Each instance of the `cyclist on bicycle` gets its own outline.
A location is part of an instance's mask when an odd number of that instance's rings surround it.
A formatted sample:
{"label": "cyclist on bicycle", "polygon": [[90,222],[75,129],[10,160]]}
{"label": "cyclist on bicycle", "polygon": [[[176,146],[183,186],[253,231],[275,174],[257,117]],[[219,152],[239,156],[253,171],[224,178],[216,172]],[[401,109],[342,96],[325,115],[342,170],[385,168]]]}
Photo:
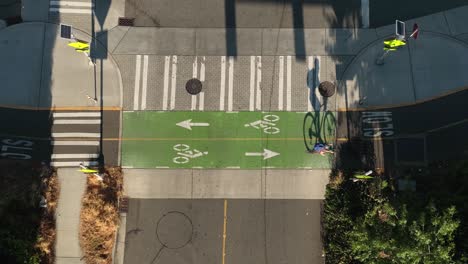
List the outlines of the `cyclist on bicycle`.
{"label": "cyclist on bicycle", "polygon": [[331,150],[333,146],[330,144],[319,143],[315,143],[314,148],[308,152],[313,153],[317,153],[321,155],[321,156],[325,156],[325,153],[329,153],[333,154],[335,152]]}

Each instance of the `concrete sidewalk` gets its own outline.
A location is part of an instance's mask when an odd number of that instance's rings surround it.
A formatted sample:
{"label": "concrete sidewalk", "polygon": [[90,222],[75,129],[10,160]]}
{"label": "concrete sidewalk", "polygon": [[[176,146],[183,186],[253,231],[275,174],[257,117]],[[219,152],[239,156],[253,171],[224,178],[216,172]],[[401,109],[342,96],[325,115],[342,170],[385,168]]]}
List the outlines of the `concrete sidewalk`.
{"label": "concrete sidewalk", "polygon": [[[464,25],[468,24],[468,6],[455,9],[412,20],[406,22],[406,31],[410,33],[414,23],[418,23],[420,31],[417,39],[408,39],[407,45],[399,50],[391,52],[386,56],[384,65],[376,65],[375,61],[383,52],[383,40],[394,35],[394,24],[376,30],[379,38],[361,50],[348,66],[339,80],[341,84],[337,93],[338,108],[343,110],[353,108],[383,107],[395,105],[409,104],[435,97],[457,90],[468,85],[468,75],[464,72],[468,67],[468,43],[462,40],[468,33],[468,28]],[[362,106],[358,104],[360,98],[364,98]]]}
{"label": "concrete sidewalk", "polygon": [[57,172],[60,185],[60,192],[58,206],[56,214],[56,227],[57,231],[56,252],[56,264],[72,264],[85,263],[81,260],[82,254],[79,242],[79,230],[81,203],[81,199],[85,191],[86,185],[86,175],[74,168],[59,168]]}
{"label": "concrete sidewalk", "polygon": [[[0,105],[5,106],[35,108],[42,108],[78,106],[93,107],[97,106],[94,101],[87,99],[87,94],[100,100],[102,97],[104,106],[121,106],[121,85],[119,69],[102,45],[96,43],[94,54],[103,60],[98,59],[96,65],[89,65],[89,61],[85,54],[77,52],[67,45],[69,41],[59,38],[59,26],[40,22],[31,22],[14,25],[0,30],[0,41],[3,45],[0,54],[0,78],[4,81],[0,89],[1,96]],[[85,33],[74,29],[75,37],[91,43],[91,37]]]}
{"label": "concrete sidewalk", "polygon": [[192,170],[180,169],[176,170],[124,169],[124,184],[127,195],[132,198],[158,198],[165,199],[169,198],[180,199],[215,199],[219,198],[242,199],[324,199],[325,187],[328,182],[330,170],[211,170]]}

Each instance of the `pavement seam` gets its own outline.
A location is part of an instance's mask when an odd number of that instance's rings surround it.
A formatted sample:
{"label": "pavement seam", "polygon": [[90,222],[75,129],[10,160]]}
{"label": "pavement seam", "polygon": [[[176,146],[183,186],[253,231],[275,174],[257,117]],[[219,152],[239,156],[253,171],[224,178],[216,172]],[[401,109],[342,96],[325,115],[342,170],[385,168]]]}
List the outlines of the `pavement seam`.
{"label": "pavement seam", "polygon": [[453,34],[451,30],[450,25],[448,22],[446,15],[446,11],[441,12],[443,13],[444,19],[447,25],[448,30],[450,34],[450,35],[454,35]]}
{"label": "pavement seam", "polygon": [[113,54],[119,55],[115,53],[115,51],[118,47],[122,41],[126,36],[130,30],[131,27],[127,27],[127,30],[117,44],[114,48],[110,53]]}

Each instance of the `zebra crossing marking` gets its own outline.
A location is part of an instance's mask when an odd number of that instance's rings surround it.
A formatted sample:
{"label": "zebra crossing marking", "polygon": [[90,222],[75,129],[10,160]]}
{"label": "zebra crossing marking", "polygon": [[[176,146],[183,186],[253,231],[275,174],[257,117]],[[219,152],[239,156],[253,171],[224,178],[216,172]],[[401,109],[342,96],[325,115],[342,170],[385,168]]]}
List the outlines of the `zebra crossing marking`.
{"label": "zebra crossing marking", "polygon": [[94,2],[88,2],[68,1],[50,1],[49,4],[50,2],[49,12],[58,13],[80,14],[92,14],[94,6]]}
{"label": "zebra crossing marking", "polygon": [[[163,110],[174,110],[175,106],[175,100],[177,73],[177,58],[176,54],[171,56],[165,56],[164,74],[163,95]],[[170,84],[170,90],[168,89]]]}
{"label": "zebra crossing marking", "polygon": [[287,111],[291,111],[291,93],[292,89],[291,82],[291,68],[292,64],[291,60],[291,56],[287,56],[286,69],[286,109]]}
{"label": "zebra crossing marking", "polygon": [[[198,56],[196,56],[194,61],[193,64],[192,78],[197,78],[203,83],[205,80],[205,62],[206,58],[204,55],[200,63],[200,73],[198,76]],[[203,111],[204,109],[204,92],[200,92],[199,94],[191,96],[191,110],[193,111],[197,109],[197,98],[199,99],[198,102],[198,110]]]}
{"label": "zebra crossing marking", "polygon": [[148,68],[148,55],[145,55],[144,58],[143,62],[143,66],[142,85],[141,106],[140,110],[144,110],[146,109],[147,99],[147,86]]}
{"label": "zebra crossing marking", "polygon": [[278,101],[278,110],[282,111],[283,109],[283,100],[284,100],[283,96],[284,90],[284,56],[279,56],[279,71],[278,78],[279,78],[278,82],[279,86]]}
{"label": "zebra crossing marking", "polygon": [[[262,111],[262,97],[266,95],[262,88],[263,67],[269,67],[270,61],[265,65],[262,56],[250,56],[250,60],[236,62],[233,56],[219,56],[219,60],[213,61],[207,60],[207,56],[193,56],[192,69],[190,69],[190,63],[186,64],[175,55],[161,56],[164,66],[161,70],[161,87],[154,87],[152,83],[148,84],[150,78],[147,74],[153,74],[151,66],[153,62],[149,55],[135,55],[135,75],[133,91],[134,96],[133,103],[129,100],[128,110],[147,110],[149,104],[156,99],[147,96],[151,89],[157,89],[156,94],[161,94],[156,100],[162,100],[162,106],[158,106],[156,110],[168,111],[188,108],[193,111],[203,111],[207,107],[214,110],[232,112],[234,107],[234,100],[243,100],[235,103],[248,111]],[[280,111],[291,111],[295,110],[312,111],[314,106],[320,104],[321,96],[316,96],[320,73],[320,68],[314,64],[320,64],[320,56],[308,56],[305,66],[295,61],[293,56],[278,56],[275,60],[278,66],[273,74],[279,74],[274,81],[278,98],[274,98],[272,109]],[[213,89],[206,89],[196,95],[191,95],[178,99],[177,89],[182,89],[182,83],[176,83],[181,74],[186,78],[190,77],[199,79],[206,86],[212,88],[212,82],[205,84],[206,70],[214,66],[219,63],[220,74],[213,78],[218,82]],[[250,74],[247,87],[234,87],[234,63],[244,70],[250,61],[250,73],[248,67],[246,74]],[[295,72],[300,71],[309,78],[306,86],[307,91],[303,90],[303,83],[293,78],[293,66]],[[234,88],[241,89],[237,92],[248,93],[234,98]],[[189,98],[187,103],[192,105],[176,105],[176,100],[184,101]],[[206,102],[205,97],[211,98],[214,94],[216,102]],[[293,98],[293,92],[301,94],[300,98]],[[307,97],[306,106],[301,98]],[[219,107],[217,103],[217,96],[219,96]],[[240,75],[235,78],[246,78]],[[270,94],[270,88],[265,93]],[[209,79],[214,77],[208,75]],[[276,80],[279,85],[276,87]]]}
{"label": "zebra crossing marking", "polygon": [[[89,148],[90,145],[99,148],[100,143],[97,139],[101,137],[101,133],[90,133],[85,131],[91,128],[90,126],[73,126],[76,125],[94,125],[94,130],[96,127],[100,129],[101,119],[101,112],[55,112],[52,114],[53,118],[53,131],[56,126],[60,127],[63,126],[74,128],[73,132],[52,132],[51,134],[52,138],[51,143],[52,146],[63,146],[60,148],[54,148],[54,151],[51,155],[51,165],[57,167],[73,167],[78,166],[84,159],[85,165],[91,166],[99,163],[92,160],[99,158],[99,153],[95,152],[99,149],[93,148]],[[66,139],[81,138],[83,140],[68,140]],[[92,118],[90,119],[82,119],[84,118]],[[82,147],[88,147],[83,149]],[[61,153],[57,153],[58,150]],[[89,151],[90,153],[85,153]]]}
{"label": "zebra crossing marking", "polygon": [[79,167],[80,163],[81,164],[85,166],[95,166],[99,165],[99,162],[97,161],[51,161],[50,164],[51,166],[56,167]]}
{"label": "zebra crossing marking", "polygon": [[231,55],[229,58],[228,73],[228,111],[231,112],[233,111],[233,79],[234,63],[234,59]]}
{"label": "zebra crossing marking", "polygon": [[99,154],[94,154],[83,153],[79,154],[52,154],[51,157],[53,159],[70,159],[74,158],[83,159],[89,159],[98,158],[99,156]]}
{"label": "zebra crossing marking", "polygon": [[54,124],[101,124],[101,120],[99,119],[92,120],[86,119],[59,119],[54,121]]}
{"label": "zebra crossing marking", "polygon": [[65,117],[100,117],[102,113],[98,112],[54,112],[53,115],[54,118]]}
{"label": "zebra crossing marking", "polygon": [[53,140],[52,142],[51,140],[51,145],[60,146],[99,146],[99,141],[77,141],[65,140],[57,141]]}
{"label": "zebra crossing marking", "polygon": [[172,58],[172,66],[171,85],[171,95],[170,110],[174,110],[175,108],[175,97],[176,89],[177,71],[177,56],[174,55]]}
{"label": "zebra crossing marking", "polygon": [[56,133],[52,133],[52,137],[55,138],[95,138],[99,138],[101,135],[101,133],[94,133],[76,132],[54,132]]}

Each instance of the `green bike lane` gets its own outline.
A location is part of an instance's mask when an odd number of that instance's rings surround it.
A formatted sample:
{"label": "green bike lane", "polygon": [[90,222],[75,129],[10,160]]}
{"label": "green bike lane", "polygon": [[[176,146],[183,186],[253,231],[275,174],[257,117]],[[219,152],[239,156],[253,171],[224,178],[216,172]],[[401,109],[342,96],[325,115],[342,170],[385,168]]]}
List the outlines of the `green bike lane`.
{"label": "green bike lane", "polygon": [[200,168],[209,169],[230,168],[249,169],[272,168],[330,168],[332,156],[322,156],[318,154],[311,154],[307,152],[305,140],[310,144],[321,141],[329,143],[333,142],[335,134],[335,113],[260,112],[180,112],[139,111],[123,113],[122,161],[122,165],[126,167],[141,168]]}

